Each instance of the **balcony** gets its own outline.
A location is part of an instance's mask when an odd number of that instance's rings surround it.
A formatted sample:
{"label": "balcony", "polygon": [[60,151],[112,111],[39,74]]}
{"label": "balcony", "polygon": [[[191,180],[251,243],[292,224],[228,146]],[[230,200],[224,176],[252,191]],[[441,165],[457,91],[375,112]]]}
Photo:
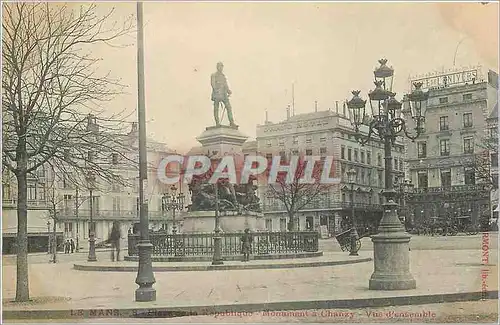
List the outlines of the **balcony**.
{"label": "balcony", "polygon": [[[327,204],[323,203],[324,204],[310,204],[299,211],[318,210],[336,210],[351,209],[351,202],[328,202]],[[355,202],[353,207],[356,209],[374,211],[382,211],[382,205],[380,204],[363,203]],[[273,204],[271,205],[263,205],[263,212],[282,212],[286,211],[282,204]]]}
{"label": "balcony", "polygon": [[490,191],[490,184],[476,184],[474,185],[458,185],[443,187],[416,188],[414,189],[413,194],[418,194],[439,193],[448,193],[452,192],[456,193],[461,192],[479,192]]}
{"label": "balcony", "polygon": [[[28,200],[27,203],[28,209],[48,209],[49,205],[47,201],[43,200]],[[2,208],[11,209],[16,209],[17,207],[17,199],[3,199],[2,202]]]}
{"label": "balcony", "polygon": [[[126,220],[135,219],[139,219],[138,214],[136,210],[99,210],[95,209],[93,214],[93,218],[97,219],[116,220],[122,219]],[[148,211],[148,215],[151,220],[166,219],[172,219],[172,213],[164,213],[160,211]],[[61,218],[68,219],[72,219],[76,218],[75,209],[57,209],[58,213]],[[78,209],[78,218],[85,219],[89,219],[91,210],[89,209]],[[177,211],[176,218],[182,218],[182,214]]]}

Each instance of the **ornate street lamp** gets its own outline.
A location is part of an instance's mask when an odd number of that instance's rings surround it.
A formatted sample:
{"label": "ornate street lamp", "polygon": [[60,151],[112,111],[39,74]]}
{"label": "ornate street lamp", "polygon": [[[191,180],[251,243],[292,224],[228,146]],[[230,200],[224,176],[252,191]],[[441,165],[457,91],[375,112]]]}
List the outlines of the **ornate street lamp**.
{"label": "ornate street lamp", "polygon": [[[385,163],[385,189],[383,193],[385,197],[384,213],[379,226],[379,233],[371,237],[374,244],[374,271],[369,282],[369,288],[373,290],[400,290],[416,288],[416,282],[410,272],[409,267],[409,243],[411,236],[407,234],[398,216],[395,200],[396,193],[392,179],[392,147],[398,136],[403,135],[414,141],[422,132],[428,93],[421,90],[422,83],[415,83],[413,92],[404,99],[410,106],[412,119],[406,121],[401,116],[401,110],[402,104],[396,100],[392,89],[394,70],[386,65],[387,59],[379,60],[380,66],[374,70],[375,83],[375,89],[369,93],[371,116],[367,116],[363,101],[359,95],[360,91],[353,91],[353,97],[347,104],[351,112],[351,122],[356,132],[357,141],[363,145],[376,136],[384,143]],[[368,133],[365,137],[360,131],[360,125],[368,126]],[[415,122],[414,134],[410,134],[411,128],[409,124]]]}
{"label": "ornate street lamp", "polygon": [[172,235],[177,233],[176,218],[176,210],[181,211],[183,210],[185,197],[182,192],[177,193],[177,187],[173,184],[170,189],[172,194],[164,194],[162,198],[162,211],[172,211],[173,217]]}
{"label": "ornate street lamp", "polygon": [[358,256],[357,239],[358,241],[357,225],[355,216],[354,205],[354,186],[356,181],[356,177],[357,173],[355,169],[350,169],[347,171],[348,183],[350,184],[351,196],[351,220],[350,243],[350,256]]}
{"label": "ornate street lamp", "polygon": [[89,192],[90,219],[89,240],[89,252],[87,262],[97,262],[95,247],[95,225],[93,219],[94,209],[93,204],[94,199],[93,192],[95,184],[95,177],[92,173],[87,176],[87,181]]}

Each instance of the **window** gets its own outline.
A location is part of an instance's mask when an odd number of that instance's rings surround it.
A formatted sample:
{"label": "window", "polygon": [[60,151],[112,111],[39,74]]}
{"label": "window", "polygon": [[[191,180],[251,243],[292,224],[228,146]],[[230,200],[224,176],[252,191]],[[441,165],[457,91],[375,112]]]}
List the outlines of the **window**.
{"label": "window", "polygon": [[266,145],[267,147],[271,147],[272,145],[272,140],[266,140]]}
{"label": "window", "polygon": [[371,154],[370,152],[366,152],[366,162],[367,164],[371,164]]}
{"label": "window", "polygon": [[377,155],[377,160],[378,166],[382,166],[382,157],[380,153]]}
{"label": "window", "polygon": [[313,152],[312,154],[312,149],[306,149],[306,155],[308,156],[312,156]]}
{"label": "window", "polygon": [[73,230],[73,224],[71,223],[65,222],[64,225],[64,232],[67,233],[69,232],[70,234]]}
{"label": "window", "polygon": [[361,169],[360,182],[361,184],[365,184],[365,170],[363,169]]}
{"label": "window", "polygon": [[468,128],[473,126],[472,115],[472,113],[464,113],[463,116],[463,124],[464,128]]}
{"label": "window", "polygon": [[10,183],[3,183],[2,186],[2,196],[3,200],[10,200],[11,198],[11,190]]}
{"label": "window", "polygon": [[468,185],[474,185],[475,183],[475,173],[473,169],[471,168],[465,168],[465,173],[464,171],[465,179],[465,184]]}
{"label": "window", "polygon": [[439,102],[440,104],[444,104],[448,103],[448,97],[441,97],[440,99],[439,97]]}
{"label": "window", "polygon": [[307,135],[306,138],[306,143],[308,144],[312,143],[312,139],[311,135]]}
{"label": "window", "polygon": [[398,159],[396,158],[394,158],[394,170],[398,170]]}
{"label": "window", "polygon": [[440,171],[441,182],[441,186],[444,187],[450,187],[451,185],[451,170],[449,169],[444,169]]}
{"label": "window", "polygon": [[117,165],[118,163],[119,158],[118,153],[113,153],[112,156],[112,163],[113,165]]}
{"label": "window", "polygon": [[279,156],[280,154],[281,160],[279,161],[283,162],[286,161],[286,152],[284,151],[280,151]]}
{"label": "window", "polygon": [[296,145],[298,144],[298,136],[293,136],[293,144]]}
{"label": "window", "polygon": [[279,146],[284,146],[285,144],[285,139],[283,138],[279,138],[278,143]]}
{"label": "window", "polygon": [[37,191],[37,196],[38,200],[45,201],[46,199],[46,190],[43,184],[41,185],[39,185]]}
{"label": "window", "polygon": [[495,152],[490,154],[491,164],[492,167],[498,167],[498,153]]}
{"label": "window", "polygon": [[358,159],[358,150],[356,149],[354,149],[354,161],[356,162],[360,161]]}
{"label": "window", "polygon": [[346,202],[346,194],[344,193],[342,193],[342,202]]}
{"label": "window", "polygon": [[27,197],[28,201],[32,201],[36,200],[36,188],[35,184],[28,184],[27,189]]}
{"label": "window", "polygon": [[268,161],[268,162],[272,161],[273,157],[274,156],[270,153],[268,153],[267,155],[266,153],[266,158]]}
{"label": "window", "polygon": [[474,151],[474,146],[473,139],[472,137],[468,137],[463,139],[464,153],[467,154],[472,154]]}
{"label": "window", "polygon": [[378,171],[378,186],[380,187],[384,187],[384,178],[383,171]]}
{"label": "window", "polygon": [[463,101],[467,101],[472,100],[472,94],[463,94]]}
{"label": "window", "polygon": [[360,153],[360,159],[361,163],[363,163],[364,165],[365,161],[365,153],[366,152],[362,151]]}
{"label": "window", "polygon": [[113,211],[117,212],[121,211],[121,204],[120,197],[113,197]]}
{"label": "window", "polygon": [[297,149],[293,149],[292,151],[292,155],[296,156],[299,155],[299,150]]}
{"label": "window", "polygon": [[265,226],[267,231],[272,231],[272,219],[269,218],[265,220]]}
{"label": "window", "polygon": [[403,159],[400,159],[399,162],[399,166],[400,164],[399,169],[399,170],[403,171],[404,169],[403,163]]}
{"label": "window", "polygon": [[440,131],[450,130],[449,129],[449,127],[448,116],[441,116],[439,121]]}
{"label": "window", "polygon": [[341,159],[345,159],[345,147],[343,146],[341,146]]}
{"label": "window", "polygon": [[348,148],[348,160],[351,161],[352,159],[352,149],[350,148]]}
{"label": "window", "polygon": [[326,133],[322,133],[320,137],[320,142],[326,142],[327,138],[327,134]]}
{"label": "window", "polygon": [[444,139],[440,140],[440,155],[443,156],[449,156],[450,152],[450,148],[449,139]]}
{"label": "window", "polygon": [[346,165],[343,163],[341,163],[341,176],[343,180],[345,177],[346,169]]}
{"label": "window", "polygon": [[422,171],[424,172],[418,172],[417,180],[418,182],[417,186],[420,188],[427,188],[428,186],[428,176],[426,171]]}
{"label": "window", "polygon": [[325,147],[321,147],[320,150],[320,155],[325,155],[327,151],[327,148]]}
{"label": "window", "polygon": [[285,218],[280,218],[280,231],[282,231],[282,232],[287,230],[287,219]]}
{"label": "window", "polygon": [[426,148],[426,142],[418,142],[417,144],[418,158],[425,158],[426,156],[427,151]]}

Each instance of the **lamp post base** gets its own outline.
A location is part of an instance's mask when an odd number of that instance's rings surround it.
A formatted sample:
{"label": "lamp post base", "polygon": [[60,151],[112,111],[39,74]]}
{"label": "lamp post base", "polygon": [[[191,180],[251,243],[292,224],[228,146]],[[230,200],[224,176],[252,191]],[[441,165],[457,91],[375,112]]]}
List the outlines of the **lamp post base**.
{"label": "lamp post base", "polygon": [[221,252],[221,239],[223,239],[219,236],[217,235],[213,238],[214,240],[214,253],[212,263],[212,265],[222,265],[224,264],[222,259]]}
{"label": "lamp post base", "polygon": [[151,286],[156,282],[153,274],[152,265],[151,253],[153,246],[149,241],[142,241],[137,245],[139,257],[139,261],[138,272],[137,277],[135,282],[140,286],[135,292],[135,301],[140,302],[147,302],[156,300],[156,290]]}
{"label": "lamp post base", "polygon": [[354,228],[351,228],[350,237],[350,252],[349,256],[359,256],[358,251],[357,242],[358,238],[358,234],[356,228],[352,227]]}
{"label": "lamp post base", "polygon": [[369,290],[408,290],[416,288],[416,282],[410,272],[410,259],[409,244],[411,236],[404,231],[404,228],[399,219],[395,208],[397,206],[392,200],[385,205],[384,215],[379,226],[379,233],[372,236],[372,241],[374,245],[374,272],[369,281]]}
{"label": "lamp post base", "polygon": [[95,262],[97,261],[95,249],[95,235],[91,234],[89,240],[89,253],[87,261],[90,262]]}

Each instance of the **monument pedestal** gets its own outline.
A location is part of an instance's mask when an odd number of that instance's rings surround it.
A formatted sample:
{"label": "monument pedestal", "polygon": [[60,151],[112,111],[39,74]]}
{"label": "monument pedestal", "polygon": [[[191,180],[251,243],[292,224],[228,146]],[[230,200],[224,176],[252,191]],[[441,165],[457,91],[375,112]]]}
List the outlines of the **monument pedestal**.
{"label": "monument pedestal", "polygon": [[[230,211],[222,211],[219,215],[219,225],[222,232],[243,232],[247,227],[253,232],[260,231],[264,231],[265,229],[263,214],[252,212],[245,212],[240,215],[236,212]],[[214,231],[215,219],[215,211],[195,211],[193,212],[189,212],[184,218],[183,229],[183,233],[209,233]]]}
{"label": "monument pedestal", "polygon": [[220,125],[208,127],[206,129],[197,139],[202,145],[204,150],[208,152],[210,156],[215,153],[221,155],[232,153],[241,153],[243,143],[249,138],[241,133],[236,126],[230,126]]}

